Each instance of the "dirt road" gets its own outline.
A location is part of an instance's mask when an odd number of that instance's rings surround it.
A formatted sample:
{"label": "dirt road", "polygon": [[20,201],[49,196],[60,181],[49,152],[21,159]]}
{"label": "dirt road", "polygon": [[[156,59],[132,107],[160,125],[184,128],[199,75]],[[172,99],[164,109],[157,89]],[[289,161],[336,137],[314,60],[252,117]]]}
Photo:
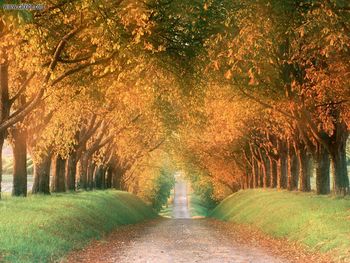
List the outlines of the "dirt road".
{"label": "dirt road", "polygon": [[242,244],[236,241],[221,228],[216,226],[223,223],[206,219],[191,219],[188,208],[187,199],[187,185],[183,182],[177,182],[175,189],[173,219],[158,219],[148,223],[135,226],[126,226],[114,233],[105,240],[93,243],[85,250],[71,255],[68,262],[120,262],[125,263],[136,262],[155,262],[159,263],[176,262],[208,262],[219,263],[230,262],[241,263],[254,262],[269,263],[286,262],[288,261],[277,258],[263,249],[249,244]]}
{"label": "dirt road", "polygon": [[174,192],[173,213],[172,218],[179,219],[187,219],[191,218],[189,211],[188,205],[187,192],[187,186],[186,182],[180,180],[176,182]]}
{"label": "dirt road", "polygon": [[74,252],[63,262],[81,262],[88,263],[107,262],[136,263],[186,263],[198,262],[223,263],[268,263],[291,262],[303,263],[307,262],[328,263],[332,261],[324,255],[314,254],[307,252],[300,246],[281,239],[277,240],[267,236],[258,230],[248,226],[237,225],[230,223],[217,221],[212,219],[191,219],[188,207],[187,192],[187,184],[179,180],[175,187],[174,205],[172,219],[161,218],[142,224],[121,227],[101,241],[95,241],[82,251]]}

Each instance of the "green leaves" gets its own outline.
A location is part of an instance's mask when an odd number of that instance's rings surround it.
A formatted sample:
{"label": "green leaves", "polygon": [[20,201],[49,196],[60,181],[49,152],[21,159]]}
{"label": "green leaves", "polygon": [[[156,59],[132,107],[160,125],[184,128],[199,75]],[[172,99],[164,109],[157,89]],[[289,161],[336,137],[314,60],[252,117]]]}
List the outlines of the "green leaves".
{"label": "green leaves", "polygon": [[35,20],[33,20],[33,15],[30,11],[26,10],[18,10],[17,15],[20,22],[21,23],[25,24],[27,23],[31,23]]}

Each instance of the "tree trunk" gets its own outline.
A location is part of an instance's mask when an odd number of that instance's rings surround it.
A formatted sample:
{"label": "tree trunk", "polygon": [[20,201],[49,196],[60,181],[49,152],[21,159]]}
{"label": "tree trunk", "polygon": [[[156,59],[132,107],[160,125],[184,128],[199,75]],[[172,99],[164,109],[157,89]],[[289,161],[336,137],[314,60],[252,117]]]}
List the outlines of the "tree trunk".
{"label": "tree trunk", "polygon": [[87,175],[87,179],[88,189],[91,190],[94,188],[94,182],[93,178],[96,165],[95,164],[91,159],[88,163]]}
{"label": "tree trunk", "polygon": [[122,180],[121,176],[120,169],[113,169],[113,171],[112,184],[114,189],[121,190],[122,188]]}
{"label": "tree trunk", "polygon": [[51,155],[52,154],[48,153],[42,156],[40,161],[34,161],[33,166],[34,164],[34,182],[32,190],[32,194],[50,194],[50,175],[51,159]]}
{"label": "tree trunk", "polygon": [[336,194],[345,195],[350,192],[349,191],[349,181],[347,169],[346,152],[346,141],[344,141],[344,142],[334,149],[332,149],[331,154],[332,169],[334,181],[334,185],[333,187]]}
{"label": "tree trunk", "polygon": [[244,189],[248,189],[250,188],[249,179],[250,178],[249,173],[249,169],[247,166],[246,168],[243,172],[244,182]]}
{"label": "tree trunk", "polygon": [[11,144],[13,149],[13,185],[12,196],[27,196],[27,155],[26,136],[26,132],[17,127],[11,129],[12,140]]}
{"label": "tree trunk", "polygon": [[113,174],[111,166],[109,166],[106,171],[107,175],[106,173],[106,188],[108,189],[112,188],[112,180]]}
{"label": "tree trunk", "polygon": [[105,166],[102,166],[102,182],[101,180],[102,185],[102,189],[106,189],[106,170]]}
{"label": "tree trunk", "polygon": [[253,188],[258,188],[259,186],[259,167],[257,162],[255,158],[253,156],[252,158],[252,168],[253,184]]}
{"label": "tree trunk", "polygon": [[288,146],[288,178],[287,189],[290,191],[297,190],[298,178],[298,161],[296,156],[294,147],[290,144]]}
{"label": "tree trunk", "polygon": [[65,160],[59,155],[58,155],[53,158],[52,169],[53,167],[53,172],[51,188],[51,192],[56,192],[56,193],[60,192],[64,192],[66,191],[65,184],[65,168],[66,160]]}
{"label": "tree trunk", "polygon": [[303,192],[307,192],[311,191],[310,179],[312,171],[311,167],[310,166],[311,157],[307,152],[305,148],[301,149],[297,149],[297,154],[299,162],[299,190]]}
{"label": "tree trunk", "polygon": [[263,157],[263,163],[262,161],[263,167],[263,187],[266,188],[270,186],[270,164],[267,158],[265,157]]}
{"label": "tree trunk", "polygon": [[2,177],[2,171],[3,173],[2,164],[2,152],[4,141],[4,133],[2,132],[0,132],[0,198],[1,200],[2,187],[1,189]]}
{"label": "tree trunk", "polygon": [[271,157],[269,157],[270,169],[270,187],[272,188],[276,188],[277,186],[277,162]]}
{"label": "tree trunk", "polygon": [[[8,63],[6,62],[2,64],[0,64],[0,122],[3,122],[9,116],[10,108],[9,92],[8,87]],[[1,131],[0,134],[0,165],[0,198],[1,200],[1,195],[2,169],[2,150],[5,138],[6,138],[6,131]]]}
{"label": "tree trunk", "polygon": [[320,195],[325,195],[330,193],[330,160],[329,153],[321,146],[319,146],[319,148],[316,154],[314,154],[314,158],[316,166],[316,193]]}
{"label": "tree trunk", "polygon": [[265,173],[264,175],[265,170],[263,166],[263,161],[261,161],[259,167],[259,187],[262,188],[264,187],[264,181]]}
{"label": "tree trunk", "polygon": [[294,184],[295,185],[294,190],[297,190],[298,188],[299,172],[300,168],[298,167],[300,166],[299,163],[297,156],[294,153],[294,157],[292,161],[292,165],[291,169],[292,177]]}
{"label": "tree trunk", "polygon": [[87,180],[88,166],[88,157],[86,154],[82,154],[82,155],[78,163],[78,173],[79,179],[78,188],[81,189],[87,190],[88,186]]}
{"label": "tree trunk", "polygon": [[277,184],[277,188],[280,189],[286,189],[287,187],[287,171],[288,173],[287,157],[284,155],[282,155],[279,160],[278,163],[277,177],[278,175]]}
{"label": "tree trunk", "polygon": [[70,156],[68,158],[66,164],[66,187],[68,191],[76,191],[76,179],[77,163],[77,159],[76,152],[72,152]]}
{"label": "tree trunk", "polygon": [[94,178],[95,184],[96,189],[104,189],[104,178],[103,180],[104,174],[104,169],[102,165],[97,165],[99,166],[96,166],[94,174]]}
{"label": "tree trunk", "polygon": [[246,177],[245,174],[242,174],[240,177],[239,181],[240,183],[239,189],[243,190],[247,188],[245,187],[246,185],[245,181]]}
{"label": "tree trunk", "polygon": [[287,160],[287,148],[284,142],[280,141],[278,141],[279,157],[279,159],[277,163],[277,188],[280,189],[286,189],[287,187],[287,175],[288,171]]}

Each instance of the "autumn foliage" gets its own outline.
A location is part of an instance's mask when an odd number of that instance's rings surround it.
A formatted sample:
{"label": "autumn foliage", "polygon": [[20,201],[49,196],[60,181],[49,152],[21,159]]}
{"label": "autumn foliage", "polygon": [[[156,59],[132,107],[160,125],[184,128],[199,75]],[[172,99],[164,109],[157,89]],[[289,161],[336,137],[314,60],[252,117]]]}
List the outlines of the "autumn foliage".
{"label": "autumn foliage", "polygon": [[350,121],[349,105],[350,87],[350,6],[344,1],[273,1],[267,0],[249,1],[203,0],[190,1],[136,0],[100,1],[81,0],[77,1],[44,1],[44,10],[0,10],[0,146],[7,139],[14,148],[14,195],[27,195],[26,155],[30,154],[34,164],[34,183],[32,194],[93,189],[115,188],[132,191],[148,199],[157,183],[163,180],[164,171],[186,170],[199,192],[210,199],[219,200],[240,189],[261,187],[305,191],[312,191],[311,177],[315,177],[315,189],[318,194],[328,194],[332,190],[338,194],[349,194],[346,150]]}

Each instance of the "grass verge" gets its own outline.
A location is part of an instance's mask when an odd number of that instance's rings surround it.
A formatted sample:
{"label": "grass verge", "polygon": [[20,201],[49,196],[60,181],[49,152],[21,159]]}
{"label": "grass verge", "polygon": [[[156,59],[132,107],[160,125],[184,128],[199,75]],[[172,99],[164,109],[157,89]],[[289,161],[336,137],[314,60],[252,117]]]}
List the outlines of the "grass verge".
{"label": "grass verge", "polygon": [[143,220],[153,218],[157,216],[155,212],[135,196],[125,192],[112,191],[101,191],[61,194],[57,194],[50,196],[31,196],[27,198],[6,198],[0,202],[0,261],[11,262],[48,262],[57,261],[70,251],[74,249],[82,248],[89,240],[101,237],[119,225],[131,224],[139,222]]}
{"label": "grass verge", "polygon": [[168,200],[167,201],[167,205],[163,205],[163,206],[160,212],[159,213],[160,216],[167,218],[172,218],[173,212],[174,193],[174,189],[172,189],[170,193],[170,196]]}
{"label": "grass verge", "polygon": [[249,224],[257,227],[266,233],[276,237],[282,237],[306,245],[310,250],[320,252],[329,252],[334,255],[334,260],[341,260],[350,261],[350,198],[339,198],[327,196],[319,196],[312,194],[270,190],[246,190],[235,193],[219,204],[212,212],[210,216],[221,220],[230,221],[241,224]]}
{"label": "grass verge", "polygon": [[205,207],[199,197],[193,193],[190,195],[189,196],[190,200],[190,204],[189,209],[190,207],[190,213],[191,217],[207,217],[209,213],[209,211],[207,207]]}

